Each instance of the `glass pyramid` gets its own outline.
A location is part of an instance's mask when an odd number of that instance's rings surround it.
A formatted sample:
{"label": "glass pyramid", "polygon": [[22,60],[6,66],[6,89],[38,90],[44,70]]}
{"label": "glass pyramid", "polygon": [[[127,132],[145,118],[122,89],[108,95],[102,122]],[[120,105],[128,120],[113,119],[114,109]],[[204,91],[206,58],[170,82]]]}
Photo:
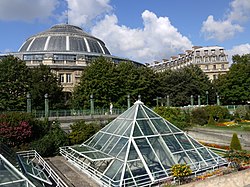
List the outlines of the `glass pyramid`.
{"label": "glass pyramid", "polygon": [[171,172],[170,168],[175,164],[189,164],[194,174],[202,171],[227,164],[226,160],[209,150],[191,137],[164,119],[147,107],[139,100],[135,104],[107,125],[88,140],[82,144],[69,147],[61,147],[60,152],[64,157],[77,167],[93,178],[100,184],[104,186],[148,186],[159,182],[171,177]]}

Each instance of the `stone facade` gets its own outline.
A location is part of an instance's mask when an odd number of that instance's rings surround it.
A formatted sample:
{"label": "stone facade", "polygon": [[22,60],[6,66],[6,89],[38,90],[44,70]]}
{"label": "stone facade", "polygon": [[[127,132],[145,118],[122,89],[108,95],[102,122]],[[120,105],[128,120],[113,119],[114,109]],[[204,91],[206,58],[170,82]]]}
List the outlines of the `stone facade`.
{"label": "stone facade", "polygon": [[167,69],[179,69],[192,64],[194,65],[198,65],[204,73],[208,76],[210,80],[214,80],[218,78],[218,75],[223,74],[225,74],[229,69],[228,55],[225,52],[224,48],[222,47],[214,46],[208,47],[194,46],[191,50],[187,50],[186,49],[185,54],[180,54],[177,56],[172,56],[169,60],[167,59],[163,59],[161,63],[156,61],[150,64],[147,64],[147,66],[156,70],[157,71],[164,71]]}

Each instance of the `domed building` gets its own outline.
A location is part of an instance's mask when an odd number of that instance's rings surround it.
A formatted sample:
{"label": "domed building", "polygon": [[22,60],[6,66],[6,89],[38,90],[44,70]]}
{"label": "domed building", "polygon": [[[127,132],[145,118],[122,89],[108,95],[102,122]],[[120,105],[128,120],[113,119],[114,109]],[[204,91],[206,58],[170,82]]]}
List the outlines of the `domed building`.
{"label": "domed building", "polygon": [[82,72],[87,65],[94,59],[100,56],[106,57],[115,63],[118,63],[124,61],[129,61],[134,63],[139,66],[143,64],[130,60],[118,57],[111,55],[104,42],[101,40],[85,32],[79,27],[73,25],[65,24],[54,25],[54,26],[47,30],[30,37],[26,40],[20,48],[18,52],[11,54],[25,61],[28,67],[33,67],[37,66],[41,64],[47,65],[57,74],[59,79],[63,86],[63,92],[72,92],[74,87],[79,81]]}

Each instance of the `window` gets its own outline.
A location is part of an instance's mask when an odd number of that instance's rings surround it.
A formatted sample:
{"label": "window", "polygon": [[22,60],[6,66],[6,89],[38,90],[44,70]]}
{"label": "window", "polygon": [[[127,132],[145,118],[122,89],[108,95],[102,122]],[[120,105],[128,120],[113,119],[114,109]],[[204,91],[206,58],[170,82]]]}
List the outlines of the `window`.
{"label": "window", "polygon": [[33,54],[35,55],[23,55],[23,60],[25,61],[29,61],[33,60],[38,61],[42,61],[43,59],[43,55],[37,54]]}
{"label": "window", "polygon": [[212,62],[215,62],[216,61],[216,57],[214,56],[212,56],[211,59]]}
{"label": "window", "polygon": [[212,49],[211,52],[213,54],[215,54],[215,49]]}
{"label": "window", "polygon": [[204,54],[207,55],[208,55],[208,50],[204,50]]}
{"label": "window", "polygon": [[220,56],[220,61],[226,61],[226,57],[223,55],[224,56]]}
{"label": "window", "polygon": [[220,49],[220,53],[224,53],[224,49]]}
{"label": "window", "polygon": [[200,55],[200,51],[196,51],[196,55],[199,56]]}
{"label": "window", "polygon": [[216,70],[216,65],[213,65],[213,69]]}
{"label": "window", "polygon": [[71,83],[72,82],[71,78],[71,74],[67,73],[66,76],[66,81],[67,83]]}
{"label": "window", "polygon": [[221,69],[225,69],[224,64],[221,64]]}
{"label": "window", "polygon": [[216,80],[217,79],[217,75],[213,75],[213,80]]}
{"label": "window", "polygon": [[207,65],[205,67],[207,71],[209,68],[209,66]]}
{"label": "window", "polygon": [[209,57],[205,57],[204,60],[205,58],[205,62],[209,62]]}
{"label": "window", "polygon": [[64,83],[64,74],[59,74],[59,78],[61,83]]}

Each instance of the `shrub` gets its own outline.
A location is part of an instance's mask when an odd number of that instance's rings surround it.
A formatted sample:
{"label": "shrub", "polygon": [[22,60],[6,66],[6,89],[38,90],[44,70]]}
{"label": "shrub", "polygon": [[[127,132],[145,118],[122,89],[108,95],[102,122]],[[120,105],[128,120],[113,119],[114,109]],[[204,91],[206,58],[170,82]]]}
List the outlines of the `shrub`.
{"label": "shrub", "polygon": [[242,150],[241,144],[239,139],[238,138],[237,134],[235,132],[232,137],[230,145],[230,149],[235,150]]}
{"label": "shrub", "polygon": [[176,164],[171,167],[171,171],[173,176],[180,180],[181,184],[185,179],[185,177],[189,176],[192,172],[192,170],[191,170],[189,165],[183,164]]}
{"label": "shrub", "polygon": [[45,157],[49,156],[53,156],[58,154],[59,152],[59,147],[64,146],[69,144],[68,138],[66,133],[61,129],[58,122],[48,125],[50,126],[50,128],[46,135],[45,135],[41,138],[38,140],[33,142],[31,146],[34,149],[42,156],[46,156]]}
{"label": "shrub", "polygon": [[215,120],[218,121],[219,119],[221,120],[226,119],[230,119],[230,117],[231,117],[228,109],[224,107],[220,106],[216,106],[218,105],[214,106],[206,106],[205,109],[210,117],[211,114]]}
{"label": "shrub", "polygon": [[100,125],[93,123],[89,123],[87,124],[83,121],[77,121],[79,122],[75,122],[72,126],[71,124],[71,130],[72,130],[70,134],[69,135],[69,139],[71,144],[77,144],[82,143],[93,135],[99,130],[100,130]]}
{"label": "shrub", "polygon": [[209,116],[208,125],[215,125],[216,123],[212,115]]}
{"label": "shrub", "polygon": [[209,120],[208,114],[204,108],[202,106],[201,108],[197,108],[193,110],[192,109],[191,116],[191,120],[193,124],[201,125],[202,126],[208,123],[208,118]]}

